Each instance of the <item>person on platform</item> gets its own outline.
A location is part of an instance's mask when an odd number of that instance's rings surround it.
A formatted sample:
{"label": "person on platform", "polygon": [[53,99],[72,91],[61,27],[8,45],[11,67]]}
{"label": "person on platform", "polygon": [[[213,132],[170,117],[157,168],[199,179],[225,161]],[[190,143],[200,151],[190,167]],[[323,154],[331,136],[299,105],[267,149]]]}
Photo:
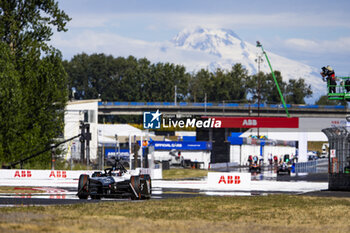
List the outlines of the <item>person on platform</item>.
{"label": "person on platform", "polygon": [[328,66],[320,68],[322,69],[322,72],[320,73],[323,78],[323,81],[327,81],[327,85],[329,86],[329,93],[336,93],[336,84],[337,86],[336,80],[335,73],[333,69],[328,65]]}

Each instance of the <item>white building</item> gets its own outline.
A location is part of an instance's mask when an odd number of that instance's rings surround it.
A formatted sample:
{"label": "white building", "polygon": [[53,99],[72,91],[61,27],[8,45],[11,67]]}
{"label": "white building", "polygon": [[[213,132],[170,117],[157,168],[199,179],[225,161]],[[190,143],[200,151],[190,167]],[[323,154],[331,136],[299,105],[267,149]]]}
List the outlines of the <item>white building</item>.
{"label": "white building", "polygon": [[[98,147],[98,103],[99,99],[95,99],[91,100],[76,100],[68,102],[65,111],[65,116],[64,120],[65,122],[64,135],[64,139],[66,140],[73,137],[78,135],[81,133],[80,126],[81,121],[90,125],[91,140],[90,143],[90,160],[94,160],[98,158],[98,153],[97,155]],[[79,137],[75,139],[66,143],[65,146],[65,151],[64,158],[67,160],[71,158],[76,159],[80,158],[80,144]]]}

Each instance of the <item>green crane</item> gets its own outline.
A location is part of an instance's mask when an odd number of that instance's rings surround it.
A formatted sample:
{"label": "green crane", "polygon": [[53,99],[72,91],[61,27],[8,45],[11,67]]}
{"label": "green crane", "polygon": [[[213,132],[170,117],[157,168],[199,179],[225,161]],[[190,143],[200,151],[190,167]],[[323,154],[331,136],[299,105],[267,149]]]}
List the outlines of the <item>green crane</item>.
{"label": "green crane", "polygon": [[272,75],[278,91],[283,105],[285,109],[285,111],[287,115],[287,117],[290,117],[287,106],[286,105],[286,104],[281,91],[276,78],[270,62],[266,53],[264,50],[263,46],[262,45],[259,41],[257,41],[257,45],[256,46],[261,48],[270,68]]}

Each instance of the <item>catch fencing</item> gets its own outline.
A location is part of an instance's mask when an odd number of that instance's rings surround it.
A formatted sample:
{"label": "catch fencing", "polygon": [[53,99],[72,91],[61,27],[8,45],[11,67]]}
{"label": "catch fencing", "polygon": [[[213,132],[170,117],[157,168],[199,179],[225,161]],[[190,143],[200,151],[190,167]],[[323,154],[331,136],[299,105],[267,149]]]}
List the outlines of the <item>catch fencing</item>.
{"label": "catch fencing", "polygon": [[326,158],[322,159],[319,159],[306,162],[299,162],[295,164],[295,172],[298,173],[327,173],[328,171],[328,159]]}
{"label": "catch fencing", "polygon": [[[330,153],[329,181],[329,190],[341,190],[350,191],[350,132],[349,127],[335,127],[331,128],[327,128],[322,130],[326,135],[328,137]],[[348,116],[346,121],[350,122],[350,118]]]}

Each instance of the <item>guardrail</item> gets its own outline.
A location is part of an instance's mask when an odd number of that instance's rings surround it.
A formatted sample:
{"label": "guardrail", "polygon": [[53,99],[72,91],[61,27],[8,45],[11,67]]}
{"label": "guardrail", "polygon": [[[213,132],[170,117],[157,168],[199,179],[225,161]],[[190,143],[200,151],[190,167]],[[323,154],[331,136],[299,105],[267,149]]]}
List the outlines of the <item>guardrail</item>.
{"label": "guardrail", "polygon": [[230,162],[232,163],[210,163],[209,168],[210,170],[217,169],[227,168],[227,170],[230,166],[231,167],[239,166],[239,163],[235,162]]}
{"label": "guardrail", "polygon": [[319,160],[315,160],[306,162],[300,162],[295,164],[295,172],[298,173],[328,173],[328,159],[317,159]]}
{"label": "guardrail", "polygon": [[[173,102],[99,102],[98,105],[101,106],[178,106],[183,107],[181,106],[198,107],[223,107],[234,108],[243,107],[250,108],[248,107],[255,108],[259,107],[262,108],[270,108],[283,109],[283,104],[263,104],[257,105],[259,104],[236,103],[204,103],[192,102],[194,103],[188,102],[180,102],[176,104]],[[306,105],[286,104],[287,108],[313,109],[344,109],[347,108],[343,105]]]}

